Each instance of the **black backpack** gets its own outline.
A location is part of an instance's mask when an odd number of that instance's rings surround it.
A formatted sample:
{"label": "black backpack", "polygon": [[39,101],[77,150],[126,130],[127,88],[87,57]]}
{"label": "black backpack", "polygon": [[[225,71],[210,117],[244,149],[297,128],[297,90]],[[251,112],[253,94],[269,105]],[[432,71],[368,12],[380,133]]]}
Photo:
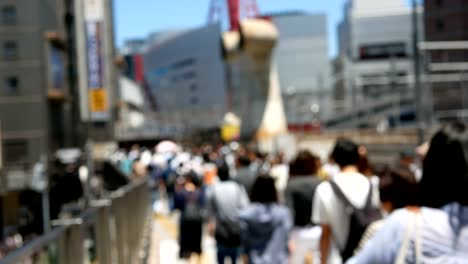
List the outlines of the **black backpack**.
{"label": "black backpack", "polygon": [[372,205],[373,189],[372,184],[369,179],[370,189],[364,208],[360,209],[355,207],[344,194],[343,192],[339,187],[334,181],[330,181],[331,186],[334,192],[340,200],[344,202],[345,206],[352,209],[352,212],[350,216],[350,221],[349,232],[345,246],[341,251],[341,255],[343,262],[351,258],[361,239],[368,226],[375,221],[379,220],[382,216],[379,208]]}
{"label": "black backpack", "polygon": [[182,214],[183,220],[193,222],[202,222],[204,217],[204,212],[199,200],[199,195],[197,192],[195,192],[187,194],[186,203],[184,210]]}

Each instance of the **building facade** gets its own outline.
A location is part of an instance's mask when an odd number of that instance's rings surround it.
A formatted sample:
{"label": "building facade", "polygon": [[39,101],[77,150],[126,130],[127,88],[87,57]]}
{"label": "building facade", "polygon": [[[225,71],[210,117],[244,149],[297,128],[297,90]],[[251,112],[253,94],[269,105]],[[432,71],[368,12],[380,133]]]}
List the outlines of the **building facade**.
{"label": "building facade", "polygon": [[162,126],[177,126],[186,131],[201,130],[219,127],[226,112],[226,72],[222,55],[221,32],[219,24],[212,24],[197,29],[155,34],[149,39],[146,50],[143,54],[144,68],[144,78],[149,90],[153,96],[157,107],[158,120]]}
{"label": "building facade", "polygon": [[[21,189],[27,185],[27,175],[32,165],[40,160],[42,156],[57,148],[63,147],[68,143],[67,134],[71,130],[70,113],[66,108],[66,98],[70,96],[67,78],[67,59],[65,47],[65,9],[63,1],[47,0],[39,1],[17,0],[8,0],[0,2],[0,45],[1,49],[0,60],[0,118],[2,134],[3,172],[7,179],[4,183],[7,189]],[[11,170],[15,172],[10,175]],[[21,175],[26,177],[17,177]]]}
{"label": "building facade", "polygon": [[[426,51],[432,81],[431,88],[432,88],[433,108],[436,118],[449,120],[468,116],[465,112],[468,107],[468,87],[466,79],[464,76],[468,67],[458,65],[468,63],[468,50],[449,50],[441,48],[442,49]],[[424,2],[425,8],[425,37],[427,42],[450,41],[468,41],[468,25],[467,21],[468,13],[468,0],[427,0]]]}
{"label": "building facade", "polygon": [[298,12],[289,12],[291,13],[276,14],[268,15],[279,31],[279,37],[277,45],[274,52],[274,59],[279,75],[280,82],[287,119],[290,126],[309,124],[331,115],[333,111],[332,88],[330,84],[331,70],[331,64],[328,56],[327,21],[326,15],[322,14],[309,14]]}
{"label": "building facade", "polygon": [[344,112],[328,120],[328,126],[335,127],[345,126],[356,127],[372,127],[382,121],[390,121],[393,125],[397,126],[414,121],[414,110],[411,106],[414,95],[413,83],[412,40],[412,9],[403,1],[387,0],[383,1],[361,0],[350,0],[344,7],[344,18],[338,27],[339,41],[339,54],[335,64],[335,96],[339,99],[340,109]]}
{"label": "building facade", "polygon": [[[31,169],[37,162],[51,160],[56,150],[68,147],[83,147],[86,134],[83,113],[88,111],[87,73],[89,58],[86,53],[88,49],[85,40],[84,1],[53,0],[30,1],[26,0],[8,0],[0,2],[0,93],[0,123],[2,135],[3,185],[8,191],[30,187]],[[113,84],[115,67],[112,16],[112,0],[102,0],[104,15],[107,19],[102,36],[105,40],[102,45],[106,52],[101,63],[110,66],[105,69],[106,86],[111,90],[118,86]],[[99,124],[93,131],[111,140],[112,134],[103,132],[111,131],[111,121]],[[107,101],[111,110],[115,97],[108,97]]]}

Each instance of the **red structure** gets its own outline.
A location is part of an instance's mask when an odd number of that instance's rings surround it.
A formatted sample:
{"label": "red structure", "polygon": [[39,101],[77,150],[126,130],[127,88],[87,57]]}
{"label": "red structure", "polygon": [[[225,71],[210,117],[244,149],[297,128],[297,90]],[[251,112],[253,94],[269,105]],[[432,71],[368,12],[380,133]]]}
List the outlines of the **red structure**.
{"label": "red structure", "polygon": [[[208,21],[211,22],[217,21],[221,19],[222,10],[224,9],[227,10],[227,14],[229,19],[229,30],[234,31],[239,30],[240,26],[240,21],[245,18],[249,18],[258,17],[259,14],[257,5],[256,0],[212,0],[211,5]],[[226,6],[228,8],[222,8]]]}

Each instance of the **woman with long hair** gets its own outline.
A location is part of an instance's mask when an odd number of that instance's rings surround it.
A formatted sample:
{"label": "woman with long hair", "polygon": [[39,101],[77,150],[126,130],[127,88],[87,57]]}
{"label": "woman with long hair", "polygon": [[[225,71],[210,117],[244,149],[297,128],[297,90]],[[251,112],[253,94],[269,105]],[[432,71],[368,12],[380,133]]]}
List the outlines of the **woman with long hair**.
{"label": "woman with long hair", "polygon": [[266,176],[259,176],[255,181],[252,188],[251,199],[251,204],[246,208],[240,212],[241,236],[244,248],[249,260],[248,264],[283,264],[287,263],[289,254],[288,245],[289,232],[292,227],[292,221],[288,209],[284,206],[279,204],[275,184],[273,178]]}
{"label": "woman with long hair", "polygon": [[362,252],[348,263],[447,263],[468,263],[468,127],[462,123],[453,123],[445,126],[432,137],[429,150],[423,162],[423,176],[419,186],[420,192],[420,207],[405,208],[395,211],[384,224],[381,229],[366,245]]}

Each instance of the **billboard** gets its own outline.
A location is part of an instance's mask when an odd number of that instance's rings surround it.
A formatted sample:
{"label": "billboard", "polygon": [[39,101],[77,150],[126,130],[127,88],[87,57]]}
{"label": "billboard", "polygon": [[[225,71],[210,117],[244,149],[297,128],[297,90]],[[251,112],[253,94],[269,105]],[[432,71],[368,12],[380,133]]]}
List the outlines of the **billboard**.
{"label": "billboard", "polygon": [[104,17],[104,11],[103,0],[84,0],[85,20],[85,28],[86,48],[87,52],[86,56],[87,62],[87,80],[90,117],[91,121],[98,122],[107,122],[110,117],[109,109],[108,90],[106,86],[105,74],[104,51],[104,47],[103,43],[104,37],[103,27]]}
{"label": "billboard", "polygon": [[360,46],[360,60],[383,59],[387,59],[392,57],[399,58],[404,58],[408,57],[406,44],[403,42],[397,42],[393,43],[375,44],[364,45]]}

